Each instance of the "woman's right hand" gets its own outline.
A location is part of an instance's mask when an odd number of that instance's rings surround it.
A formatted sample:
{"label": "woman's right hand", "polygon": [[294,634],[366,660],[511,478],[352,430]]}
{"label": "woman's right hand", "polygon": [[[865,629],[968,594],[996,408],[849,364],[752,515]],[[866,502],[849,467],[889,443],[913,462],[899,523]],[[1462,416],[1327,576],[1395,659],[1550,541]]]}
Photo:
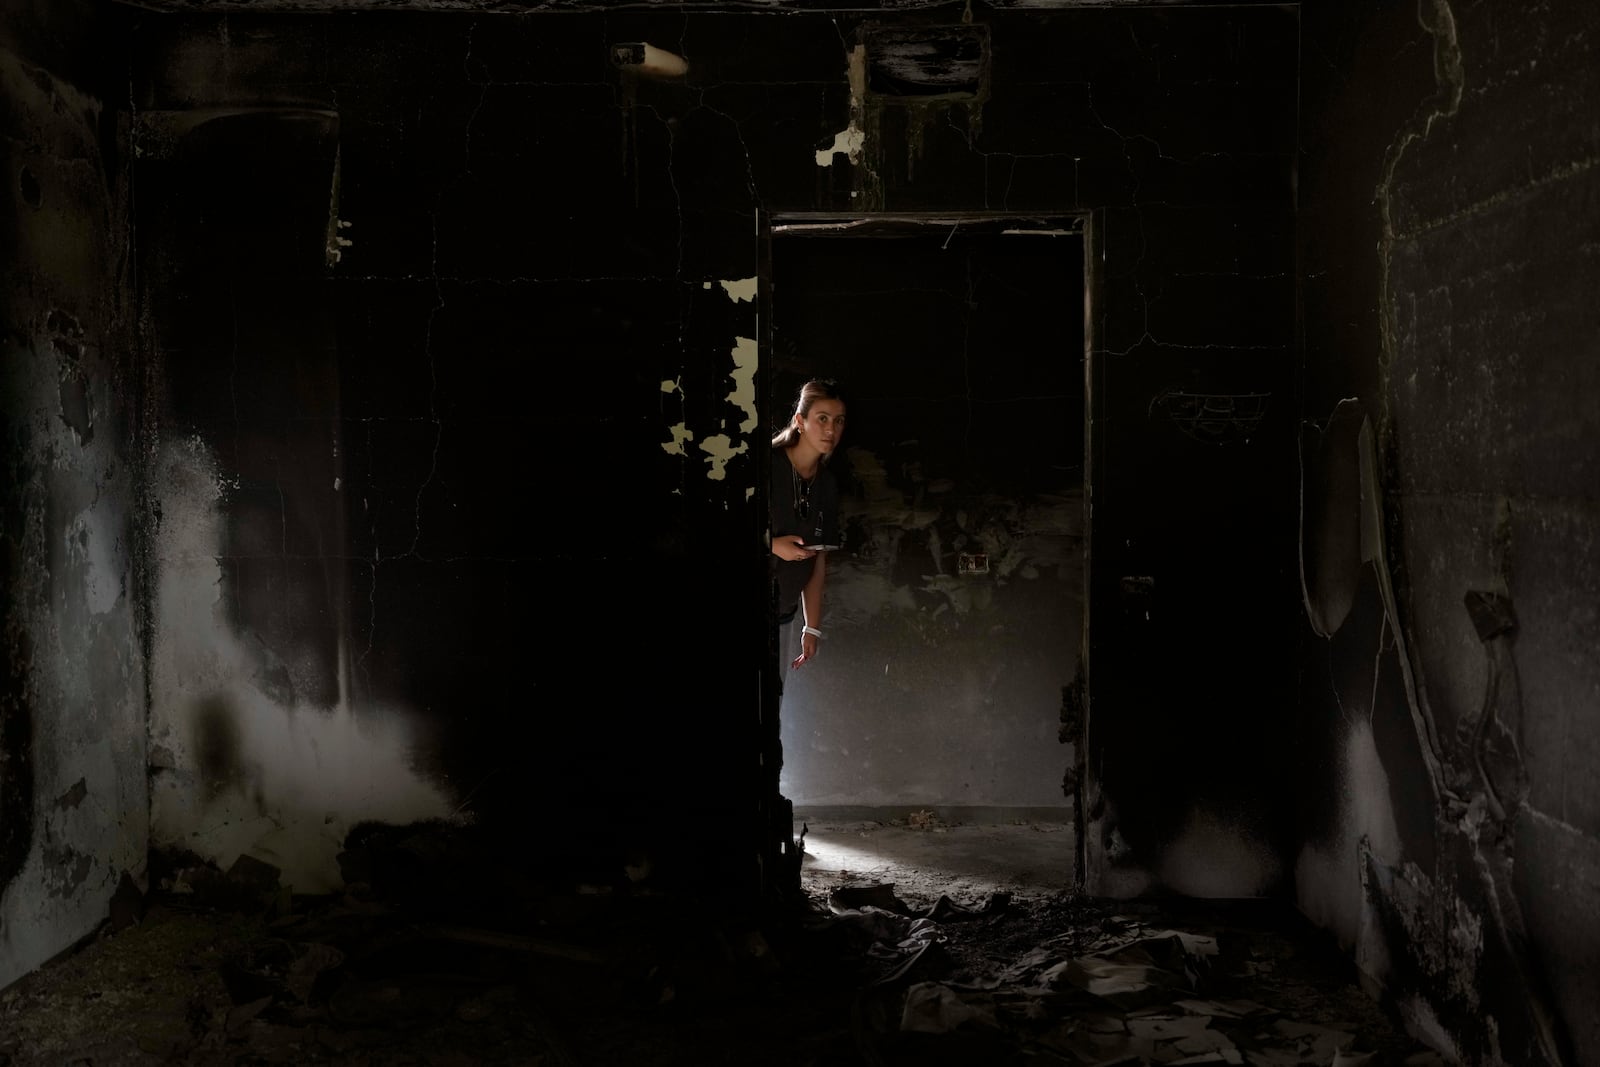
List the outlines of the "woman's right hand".
{"label": "woman's right hand", "polygon": [[792,562],[801,561],[816,556],[816,551],[805,546],[803,539],[800,535],[785,535],[772,540],[771,551],[781,559]]}

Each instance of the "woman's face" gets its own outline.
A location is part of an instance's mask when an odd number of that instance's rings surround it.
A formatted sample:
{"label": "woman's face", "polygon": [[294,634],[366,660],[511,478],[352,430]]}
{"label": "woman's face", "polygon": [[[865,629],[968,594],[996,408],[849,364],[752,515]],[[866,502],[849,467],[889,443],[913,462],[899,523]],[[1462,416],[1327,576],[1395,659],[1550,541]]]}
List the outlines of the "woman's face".
{"label": "woman's face", "polygon": [[817,399],[812,404],[808,412],[803,415],[797,413],[795,419],[804,439],[824,455],[831,454],[842,437],[846,421],[844,403],[834,399]]}

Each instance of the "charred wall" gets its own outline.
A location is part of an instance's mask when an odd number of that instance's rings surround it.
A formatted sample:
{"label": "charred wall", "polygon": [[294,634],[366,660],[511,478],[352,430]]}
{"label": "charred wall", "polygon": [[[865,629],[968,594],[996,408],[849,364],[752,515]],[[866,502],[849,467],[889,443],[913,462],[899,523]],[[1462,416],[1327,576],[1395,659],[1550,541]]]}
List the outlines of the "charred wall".
{"label": "charred wall", "polygon": [[[653,848],[660,871],[742,887],[761,880],[755,855],[789,834],[777,783],[774,663],[768,651],[761,451],[773,381],[756,344],[760,213],[1010,211],[1089,217],[1094,576],[1089,583],[1092,826],[1102,890],[1132,893],[1156,884],[1230,896],[1281,885],[1279,740],[1292,695],[1284,621],[1292,617],[1291,229],[1296,21],[1292,8],[985,14],[987,53],[960,92],[900,102],[874,82],[858,43],[876,27],[939,22],[936,14],[726,13],[140,18],[134,95],[141,149],[141,232],[165,384],[161,489],[170,521],[157,586],[163,616],[152,657],[157,821],[165,841],[192,835],[219,857],[244,848],[327,863],[336,833],[361,818],[469,812],[561,861]],[[608,64],[610,44],[644,39],[687,55],[691,73],[677,83],[636,79]]]}
{"label": "charred wall", "polygon": [[147,830],[144,704],[145,698],[142,457],[143,389],[135,338],[136,305],[131,285],[125,88],[127,61],[113,22],[77,2],[9,5],[0,30],[0,171],[9,190],[0,218],[0,505],[0,986],[89,935],[106,916],[108,902],[124,878],[144,879]]}
{"label": "charred wall", "polygon": [[1307,619],[1302,670],[1303,750],[1332,756],[1305,774],[1301,810],[1308,837],[1298,862],[1300,907],[1350,944],[1367,978],[1402,1007],[1412,1027],[1470,1063],[1596,1062],[1600,1047],[1593,1011],[1600,928],[1586,907],[1600,883],[1595,754],[1599,741],[1596,604],[1600,583],[1594,539],[1600,427],[1595,408],[1600,178],[1596,177],[1600,25],[1590,4],[1550,2],[1510,9],[1430,0],[1415,5],[1305,4],[1300,266],[1305,357],[1302,550]]}

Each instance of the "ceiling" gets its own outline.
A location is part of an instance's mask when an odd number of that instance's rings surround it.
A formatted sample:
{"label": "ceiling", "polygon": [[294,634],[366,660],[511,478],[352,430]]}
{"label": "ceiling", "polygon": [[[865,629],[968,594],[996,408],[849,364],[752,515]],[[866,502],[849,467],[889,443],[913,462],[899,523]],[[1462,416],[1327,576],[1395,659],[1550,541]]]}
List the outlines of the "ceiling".
{"label": "ceiling", "polygon": [[[123,6],[167,13],[343,13],[413,11],[510,14],[563,11],[673,11],[830,12],[835,13],[912,11],[960,8],[961,0],[750,0],[735,3],[697,2],[691,0],[114,0]],[[986,10],[1029,10],[1044,11],[1095,8],[1287,6],[1280,0],[986,0],[976,5],[966,0],[966,4]]]}

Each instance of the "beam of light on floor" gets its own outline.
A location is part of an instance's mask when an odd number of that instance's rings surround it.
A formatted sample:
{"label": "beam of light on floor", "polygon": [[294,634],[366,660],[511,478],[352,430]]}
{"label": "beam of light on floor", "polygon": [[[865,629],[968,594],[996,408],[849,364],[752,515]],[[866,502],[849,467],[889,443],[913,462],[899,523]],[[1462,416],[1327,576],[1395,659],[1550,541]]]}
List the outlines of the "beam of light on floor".
{"label": "beam of light on floor", "polygon": [[891,869],[894,865],[888,857],[868,847],[841,844],[835,840],[819,840],[808,836],[804,845],[805,855],[804,866],[818,872],[845,872],[865,874],[881,874]]}

